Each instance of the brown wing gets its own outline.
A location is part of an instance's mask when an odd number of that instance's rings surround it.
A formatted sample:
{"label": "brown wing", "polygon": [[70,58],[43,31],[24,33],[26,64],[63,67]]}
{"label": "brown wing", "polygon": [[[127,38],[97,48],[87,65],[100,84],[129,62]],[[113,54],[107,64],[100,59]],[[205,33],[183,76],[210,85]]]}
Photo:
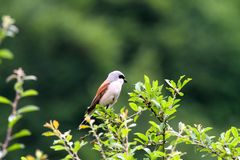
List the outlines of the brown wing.
{"label": "brown wing", "polygon": [[87,114],[91,114],[95,108],[96,106],[99,102],[102,96],[103,96],[107,89],[110,83],[111,82],[109,82],[105,80],[102,85],[98,88],[97,92],[92,102],[91,103],[91,104],[88,108],[86,112]]}

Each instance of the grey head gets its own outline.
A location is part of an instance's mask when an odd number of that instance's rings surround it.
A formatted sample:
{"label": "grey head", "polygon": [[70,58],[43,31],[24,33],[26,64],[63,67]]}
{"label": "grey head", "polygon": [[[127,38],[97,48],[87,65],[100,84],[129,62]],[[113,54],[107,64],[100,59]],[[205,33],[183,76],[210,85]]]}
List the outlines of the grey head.
{"label": "grey head", "polygon": [[117,71],[113,71],[108,74],[107,80],[111,82],[115,81],[119,79],[124,79],[122,80],[126,83],[127,82],[123,73],[119,71],[115,70]]}

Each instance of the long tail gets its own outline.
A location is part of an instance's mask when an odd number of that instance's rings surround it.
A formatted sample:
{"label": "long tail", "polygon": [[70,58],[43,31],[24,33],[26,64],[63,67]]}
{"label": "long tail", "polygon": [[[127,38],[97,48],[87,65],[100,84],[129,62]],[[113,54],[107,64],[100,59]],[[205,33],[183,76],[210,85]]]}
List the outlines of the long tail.
{"label": "long tail", "polygon": [[86,121],[86,117],[87,115],[91,117],[91,115],[95,109],[96,107],[96,105],[90,105],[87,109],[86,113],[85,111],[84,120],[80,123],[79,128],[79,129],[83,128],[84,124],[85,126],[87,122]]}
{"label": "long tail", "polygon": [[94,110],[95,110],[96,106],[97,105],[91,105],[87,108],[87,112],[86,110],[85,115],[91,115]]}

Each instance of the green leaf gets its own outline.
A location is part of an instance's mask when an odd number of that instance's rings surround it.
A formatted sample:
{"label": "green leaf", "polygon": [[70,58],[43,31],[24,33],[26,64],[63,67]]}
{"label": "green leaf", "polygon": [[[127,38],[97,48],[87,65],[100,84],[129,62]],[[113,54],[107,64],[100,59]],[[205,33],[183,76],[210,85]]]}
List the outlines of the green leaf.
{"label": "green leaf", "polygon": [[9,59],[13,59],[13,55],[11,51],[7,49],[1,49],[0,52],[0,58]]}
{"label": "green leaf", "polygon": [[213,129],[211,128],[213,127],[208,127],[204,128],[202,132],[206,133],[207,132]]}
{"label": "green leaf", "polygon": [[152,86],[155,91],[158,87],[158,81],[156,80],[152,82]]}
{"label": "green leaf", "polygon": [[150,92],[151,91],[151,87],[150,80],[148,76],[144,75],[145,87],[147,92]]}
{"label": "green leaf", "polygon": [[134,122],[136,122],[139,117],[139,115],[136,115],[134,118]]}
{"label": "green leaf", "polygon": [[101,149],[101,147],[97,144],[95,143],[93,147],[93,149],[97,150],[98,151],[102,150]]}
{"label": "green leaf", "polygon": [[184,96],[184,93],[180,92],[178,92],[179,96]]}
{"label": "green leaf", "polygon": [[0,96],[0,103],[7,104],[11,104],[12,102],[8,99],[6,97]]}
{"label": "green leaf", "polygon": [[17,150],[22,149],[25,147],[24,145],[19,143],[16,143],[12,145],[7,148],[8,153],[9,152]]}
{"label": "green leaf", "polygon": [[8,122],[8,127],[11,128],[23,117],[20,115],[15,115],[17,116],[10,115],[8,119],[9,123]]}
{"label": "green leaf", "polygon": [[[55,139],[53,143],[54,145],[59,144],[63,145],[64,144],[64,140],[58,139],[56,141]],[[50,133],[50,136],[53,134],[53,136],[56,134],[52,133]],[[48,132],[47,134],[49,134]],[[45,133],[46,133],[46,132],[45,131]],[[43,135],[43,134],[42,133],[42,135]]]}
{"label": "green leaf", "polygon": [[65,150],[65,147],[61,145],[53,145],[55,146],[51,146],[50,148],[55,150],[56,151]]}
{"label": "green leaf", "polygon": [[19,92],[20,94],[22,92],[23,88],[22,89],[23,83],[24,82],[16,82],[14,86],[15,91]]}
{"label": "green leaf", "polygon": [[177,83],[177,87],[180,88],[181,88],[182,84],[181,82],[184,77],[186,76],[184,75],[180,76],[180,77]]}
{"label": "green leaf", "polygon": [[19,114],[30,112],[36,111],[40,110],[38,109],[40,108],[34,105],[28,105],[26,106],[25,106],[21,108],[17,111]]}
{"label": "green leaf", "polygon": [[116,131],[117,133],[116,128],[112,127],[109,123],[108,127],[109,131],[116,133]]}
{"label": "green leaf", "polygon": [[188,82],[189,82],[193,79],[192,78],[188,78],[185,80],[184,81],[182,85],[183,88]]}
{"label": "green leaf", "polygon": [[21,160],[27,160],[27,158],[23,157],[21,157]]}
{"label": "green leaf", "polygon": [[171,80],[165,79],[165,81],[169,86],[175,90],[177,89],[176,84],[175,82]]}
{"label": "green leaf", "polygon": [[237,138],[239,134],[238,135],[238,131],[236,127],[232,127],[231,130],[234,137]]}
{"label": "green leaf", "polygon": [[224,138],[227,142],[228,141],[230,137],[231,131],[232,130],[229,130],[225,133]]}
{"label": "green leaf", "polygon": [[136,135],[140,138],[146,142],[148,141],[148,137],[145,135],[141,133],[135,133],[135,135]]}
{"label": "green leaf", "polygon": [[131,130],[127,128],[124,128],[121,130],[122,136],[124,138],[129,134],[127,133]]}
{"label": "green leaf", "polygon": [[68,134],[66,138],[67,142],[68,141],[72,140],[72,135]]}
{"label": "green leaf", "polygon": [[153,121],[149,121],[149,122],[152,126],[160,131],[160,127],[157,123]]}
{"label": "green leaf", "polygon": [[218,160],[222,160],[222,158],[220,157],[218,157]]}
{"label": "green leaf", "polygon": [[55,134],[53,132],[49,131],[42,133],[42,135],[47,137],[51,136],[55,136]]}
{"label": "green leaf", "polygon": [[65,158],[62,159],[64,160],[72,160],[74,158],[72,156],[68,154]]}
{"label": "green leaf", "polygon": [[37,91],[33,89],[30,89],[25,91],[20,95],[23,97],[34,96],[38,95],[38,92]]}
{"label": "green leaf", "polygon": [[236,147],[237,146],[239,142],[238,138],[234,138],[232,142],[230,144],[234,147]]}
{"label": "green leaf", "polygon": [[150,80],[148,76],[146,75],[144,75],[144,79],[145,83],[150,83]]}
{"label": "green leaf", "polygon": [[138,106],[134,103],[129,103],[129,105],[133,110],[137,112],[138,110]]}
{"label": "green leaf", "polygon": [[26,136],[30,136],[31,134],[31,132],[30,131],[26,129],[22,129],[22,130],[16,133],[12,136],[12,139],[14,139]]}
{"label": "green leaf", "polygon": [[74,144],[73,152],[74,151],[76,154],[78,152],[81,147],[81,145],[79,141],[75,141]]}

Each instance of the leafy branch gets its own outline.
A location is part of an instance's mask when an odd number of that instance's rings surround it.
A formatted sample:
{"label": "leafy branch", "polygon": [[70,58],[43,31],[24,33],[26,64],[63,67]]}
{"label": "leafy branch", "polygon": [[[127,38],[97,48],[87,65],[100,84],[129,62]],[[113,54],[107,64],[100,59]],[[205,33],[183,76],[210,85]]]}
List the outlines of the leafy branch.
{"label": "leafy branch", "polygon": [[15,150],[24,148],[24,144],[16,143],[9,146],[10,142],[15,139],[31,135],[31,132],[27,129],[23,129],[18,132],[14,134],[13,133],[13,128],[16,123],[21,119],[24,113],[31,112],[39,110],[39,108],[38,107],[34,105],[30,105],[24,106],[18,109],[19,101],[23,98],[30,96],[35,96],[39,93],[37,91],[32,89],[28,90],[24,90],[23,86],[25,81],[28,80],[36,80],[36,77],[31,75],[30,76],[26,75],[24,71],[20,68],[16,70],[14,70],[13,74],[8,77],[7,80],[8,82],[12,80],[16,80],[16,82],[14,86],[15,92],[15,97],[13,101],[12,101],[5,97],[1,96],[0,97],[0,103],[10,106],[12,110],[10,115],[9,116],[8,121],[8,125],[6,135],[4,142],[1,146],[0,153],[0,159],[3,159],[7,154],[7,153]]}
{"label": "leafy branch", "polygon": [[58,129],[59,127],[59,122],[55,120],[54,120],[47,123],[45,123],[44,126],[45,127],[49,129],[50,129],[50,131],[44,132],[42,135],[47,137],[52,136],[54,136],[58,138],[57,140],[54,140],[53,144],[51,147],[53,150],[58,151],[64,150],[68,153],[66,157],[63,159],[67,160],[71,159],[76,160],[80,160],[80,157],[78,156],[78,152],[86,143],[85,141],[81,141],[81,142],[77,140],[78,141],[73,142],[72,139],[71,131],[70,130],[63,133]]}
{"label": "leafy branch", "polygon": [[[173,135],[174,134],[178,137],[176,141],[178,143],[183,143],[190,144],[196,146],[199,151],[202,152],[208,153],[213,157],[218,157],[218,159],[223,160],[236,160],[240,158],[240,140],[239,131],[236,127],[232,127],[228,130],[225,132],[221,133],[221,135],[215,141],[216,137],[214,136],[210,136],[206,133],[213,129],[210,127],[203,128],[199,123],[199,125],[189,126],[191,125],[186,125],[180,122],[179,128],[180,132],[177,132],[173,131]],[[203,153],[203,157],[207,156]]]}

